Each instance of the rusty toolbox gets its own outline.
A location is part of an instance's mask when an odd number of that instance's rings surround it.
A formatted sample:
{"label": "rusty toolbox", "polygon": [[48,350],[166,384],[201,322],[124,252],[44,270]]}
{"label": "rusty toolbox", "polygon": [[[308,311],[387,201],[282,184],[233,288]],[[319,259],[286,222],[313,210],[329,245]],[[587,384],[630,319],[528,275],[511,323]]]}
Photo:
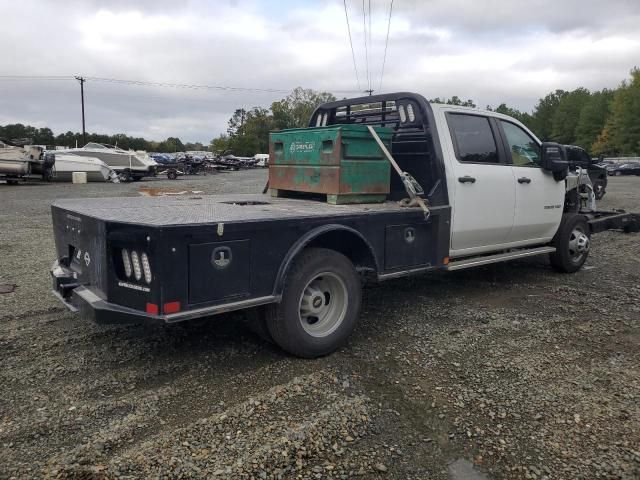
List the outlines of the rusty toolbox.
{"label": "rusty toolbox", "polygon": [[[269,185],[272,196],[286,196],[292,192],[303,192],[321,194],[326,194],[328,202],[334,204],[383,202],[390,190],[390,166],[382,151],[365,125],[339,125],[324,127],[290,129],[271,133],[269,145],[270,153],[269,176]],[[384,143],[390,148],[392,129],[376,126],[376,132]]]}

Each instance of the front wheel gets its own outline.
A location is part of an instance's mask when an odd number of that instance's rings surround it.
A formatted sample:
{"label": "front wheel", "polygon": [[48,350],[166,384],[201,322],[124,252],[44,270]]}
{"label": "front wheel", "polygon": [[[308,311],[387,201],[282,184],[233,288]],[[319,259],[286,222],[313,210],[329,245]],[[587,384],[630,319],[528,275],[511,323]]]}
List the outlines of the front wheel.
{"label": "front wheel", "polygon": [[350,260],[342,254],[332,250],[321,248],[308,248],[300,254],[286,278],[281,303],[266,307],[267,326],[273,340],[282,348],[292,354],[306,358],[314,358],[331,353],[344,344],[355,327],[360,311],[362,296],[361,280]]}
{"label": "front wheel", "polygon": [[590,231],[588,223],[583,215],[568,213],[563,216],[560,226],[552,242],[557,251],[550,254],[550,261],[553,268],[559,272],[568,273],[573,273],[579,270],[583,265],[587,259],[590,247]]}

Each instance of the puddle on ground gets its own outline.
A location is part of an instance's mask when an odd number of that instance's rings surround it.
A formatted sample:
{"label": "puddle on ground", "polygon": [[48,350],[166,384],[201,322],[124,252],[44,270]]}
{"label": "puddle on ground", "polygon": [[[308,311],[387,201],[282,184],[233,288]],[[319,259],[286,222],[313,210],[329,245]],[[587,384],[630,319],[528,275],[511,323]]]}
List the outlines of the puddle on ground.
{"label": "puddle on ground", "polygon": [[18,285],[12,284],[0,284],[0,294],[5,294],[14,292],[14,291],[17,286]]}
{"label": "puddle on ground", "polygon": [[449,465],[448,468],[449,479],[454,480],[489,480],[489,478],[484,474],[476,469],[473,463],[465,459],[459,459]]}
{"label": "puddle on ground", "polygon": [[139,194],[143,196],[174,196],[192,194],[201,194],[204,192],[199,190],[194,191],[184,190],[178,190],[169,188],[151,187],[143,186],[138,189]]}

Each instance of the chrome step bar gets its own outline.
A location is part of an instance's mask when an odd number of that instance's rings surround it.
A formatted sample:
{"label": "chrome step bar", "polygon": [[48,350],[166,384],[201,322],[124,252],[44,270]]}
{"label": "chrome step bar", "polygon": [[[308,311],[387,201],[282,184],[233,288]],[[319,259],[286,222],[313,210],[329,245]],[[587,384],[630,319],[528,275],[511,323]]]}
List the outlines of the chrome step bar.
{"label": "chrome step bar", "polygon": [[446,268],[447,270],[452,271],[484,265],[521,258],[555,252],[557,250],[553,247],[546,246],[534,248],[518,250],[505,253],[496,254],[487,256],[466,258],[461,260],[453,261],[448,264]]}

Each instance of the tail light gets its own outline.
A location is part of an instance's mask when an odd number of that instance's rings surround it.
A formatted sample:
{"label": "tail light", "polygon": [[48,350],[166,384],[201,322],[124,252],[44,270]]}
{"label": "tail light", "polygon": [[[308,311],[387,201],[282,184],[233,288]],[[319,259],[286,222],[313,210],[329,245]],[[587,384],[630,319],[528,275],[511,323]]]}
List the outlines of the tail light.
{"label": "tail light", "polygon": [[125,274],[127,278],[131,278],[130,277],[132,273],[132,268],[129,253],[127,249],[122,249],[122,258],[124,269]]}
{"label": "tail light", "polygon": [[152,277],[150,263],[148,257],[146,253],[142,253],[141,256],[143,272],[146,283],[151,283]]}
{"label": "tail light", "polygon": [[135,250],[131,252],[131,259],[133,266],[133,268],[135,279],[139,281],[142,277],[142,272],[139,258],[138,254]]}
{"label": "tail light", "polygon": [[121,254],[123,266],[123,270],[126,278],[130,278],[133,274],[134,278],[139,282],[144,276],[144,280],[147,284],[151,284],[153,278],[149,256],[145,253],[139,253],[134,250],[121,249]]}

